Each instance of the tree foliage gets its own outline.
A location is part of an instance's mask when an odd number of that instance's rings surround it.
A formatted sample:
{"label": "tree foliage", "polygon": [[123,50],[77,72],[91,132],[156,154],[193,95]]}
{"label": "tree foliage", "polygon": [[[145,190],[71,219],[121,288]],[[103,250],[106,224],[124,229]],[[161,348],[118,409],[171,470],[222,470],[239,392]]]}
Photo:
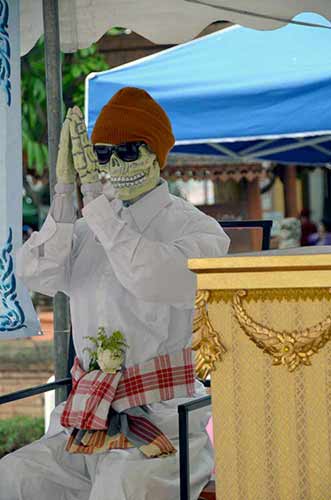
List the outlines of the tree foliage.
{"label": "tree foliage", "polygon": [[[32,50],[22,60],[22,123],[24,163],[31,173],[42,174],[47,163],[48,152],[47,147],[47,125],[46,102],[45,69],[44,46],[43,40],[40,40]],[[97,52],[97,48],[95,44],[88,48],[80,50],[72,54],[62,54],[62,63],[64,110],[74,105],[84,108],[84,82],[87,75],[92,72],[106,70],[108,66],[103,55]]]}

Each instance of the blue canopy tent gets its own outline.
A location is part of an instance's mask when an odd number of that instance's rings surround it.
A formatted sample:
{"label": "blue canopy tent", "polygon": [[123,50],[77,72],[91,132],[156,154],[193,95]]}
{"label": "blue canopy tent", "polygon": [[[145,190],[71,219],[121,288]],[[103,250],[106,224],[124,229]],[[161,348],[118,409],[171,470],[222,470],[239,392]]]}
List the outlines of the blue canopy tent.
{"label": "blue canopy tent", "polygon": [[[102,107],[118,89],[124,86],[134,86],[144,88],[165,108],[172,122],[176,139],[176,145],[172,152],[205,155],[217,155],[226,162],[254,162],[263,160],[297,164],[322,165],[331,162],[331,33],[329,29],[315,28],[313,37],[309,27],[289,25],[278,30],[262,32],[235,26],[108,71],[88,75],[86,87],[86,112],[89,134]],[[331,26],[324,18],[314,14],[302,14],[294,19],[306,22],[312,22]]]}

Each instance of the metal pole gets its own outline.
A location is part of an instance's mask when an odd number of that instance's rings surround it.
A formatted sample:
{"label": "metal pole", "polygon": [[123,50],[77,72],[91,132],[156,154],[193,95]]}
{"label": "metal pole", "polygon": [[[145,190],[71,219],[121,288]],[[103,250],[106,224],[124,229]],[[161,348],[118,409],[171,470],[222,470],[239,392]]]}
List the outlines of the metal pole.
{"label": "metal pole", "polygon": [[[51,201],[54,195],[54,189],[56,181],[56,163],[58,147],[62,123],[62,85],[59,20],[58,0],[43,0],[43,15],[45,39],[45,55],[46,77],[47,105],[48,141],[49,165],[49,176]],[[69,301],[67,297],[62,293],[57,293],[53,301],[54,311],[54,346],[55,368],[55,378],[60,379],[65,377],[67,373],[68,343],[70,328]],[[64,387],[56,391],[56,404],[66,399],[66,390]]]}
{"label": "metal pole", "polygon": [[178,408],[179,436],[179,445],[180,451],[179,455],[180,469],[180,500],[190,500],[190,480],[189,457],[189,446],[188,415],[188,411],[183,405],[179,405]]}

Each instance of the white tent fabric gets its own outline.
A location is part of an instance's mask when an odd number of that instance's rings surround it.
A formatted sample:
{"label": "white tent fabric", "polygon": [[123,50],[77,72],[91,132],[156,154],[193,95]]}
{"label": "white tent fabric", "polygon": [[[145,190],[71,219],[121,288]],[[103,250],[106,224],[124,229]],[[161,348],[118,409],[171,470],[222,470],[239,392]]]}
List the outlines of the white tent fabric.
{"label": "white tent fabric", "polygon": [[[111,27],[118,26],[129,28],[156,43],[181,43],[190,39],[195,36],[211,23],[220,20],[225,20],[245,26],[257,29],[275,29],[290,22],[300,12],[313,12],[321,14],[327,19],[331,20],[331,0],[261,0],[102,0],[59,0],[60,20],[61,48],[64,52],[72,52],[78,49],[87,47],[92,43],[96,41]],[[43,32],[42,7],[42,0],[25,0],[20,2],[21,6],[21,51],[22,55],[28,52],[34,45]]]}

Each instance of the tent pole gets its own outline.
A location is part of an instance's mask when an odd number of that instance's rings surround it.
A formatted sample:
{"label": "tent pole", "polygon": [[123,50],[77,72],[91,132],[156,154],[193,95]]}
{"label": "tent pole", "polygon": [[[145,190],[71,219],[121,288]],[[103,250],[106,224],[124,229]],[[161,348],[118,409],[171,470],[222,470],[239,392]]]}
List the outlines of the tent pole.
{"label": "tent pole", "polygon": [[[51,201],[54,195],[54,189],[56,181],[56,163],[58,147],[62,123],[62,85],[59,20],[58,0],[43,0],[43,15],[45,39],[46,93],[47,91],[47,113],[48,135],[49,171],[49,177]],[[54,345],[55,379],[65,378],[67,372],[68,342],[70,327],[69,304],[67,297],[62,293],[57,293],[53,301],[54,311]],[[66,387],[56,390],[56,405],[66,398]]]}

